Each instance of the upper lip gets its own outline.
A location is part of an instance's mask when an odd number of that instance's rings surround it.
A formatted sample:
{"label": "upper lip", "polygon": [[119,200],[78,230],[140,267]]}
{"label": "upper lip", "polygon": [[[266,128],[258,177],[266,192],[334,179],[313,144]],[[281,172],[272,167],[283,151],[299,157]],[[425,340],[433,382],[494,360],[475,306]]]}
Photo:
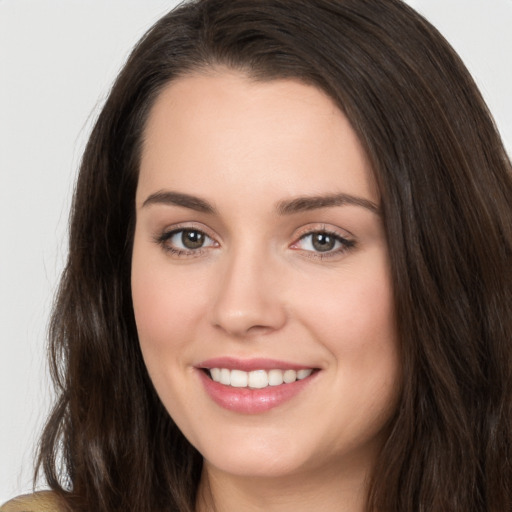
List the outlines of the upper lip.
{"label": "upper lip", "polygon": [[314,368],[313,366],[306,364],[300,364],[279,360],[264,358],[240,359],[229,357],[216,357],[201,362],[196,366],[203,369],[222,368],[233,370],[235,369],[244,371],[280,369],[285,370],[291,369],[296,370]]}

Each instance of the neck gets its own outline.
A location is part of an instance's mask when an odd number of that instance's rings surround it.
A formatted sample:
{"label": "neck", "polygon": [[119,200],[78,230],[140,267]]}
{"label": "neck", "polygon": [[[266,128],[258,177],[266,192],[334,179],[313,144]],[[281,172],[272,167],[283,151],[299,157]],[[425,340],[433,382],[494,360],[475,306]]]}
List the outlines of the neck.
{"label": "neck", "polygon": [[368,469],[352,465],[348,468],[325,468],[321,471],[304,472],[291,475],[276,477],[247,476],[231,475],[205,462],[199,489],[196,512],[254,512],[308,512],[312,510],[321,510],[325,512],[364,512],[368,488]]}

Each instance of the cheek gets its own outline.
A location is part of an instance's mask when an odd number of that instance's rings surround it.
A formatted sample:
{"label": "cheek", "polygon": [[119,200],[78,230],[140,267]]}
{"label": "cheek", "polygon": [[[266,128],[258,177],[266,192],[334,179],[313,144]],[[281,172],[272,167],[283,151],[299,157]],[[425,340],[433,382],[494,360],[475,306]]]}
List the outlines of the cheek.
{"label": "cheek", "polygon": [[370,258],[368,263],[363,261],[361,265],[348,266],[333,277],[329,275],[327,279],[308,283],[308,292],[296,290],[294,295],[303,297],[300,316],[308,323],[309,328],[315,332],[317,339],[322,340],[330,351],[336,353],[350,353],[370,356],[376,351],[383,350],[395,352],[396,346],[395,314],[393,304],[393,294],[387,264],[383,258]]}
{"label": "cheek", "polygon": [[197,286],[191,286],[185,271],[173,272],[164,255],[155,255],[155,251],[145,250],[135,244],[132,262],[132,296],[134,312],[140,344],[148,366],[166,353],[174,354],[174,356],[184,353],[177,349],[186,344],[186,340],[193,334],[197,321],[201,317],[203,310],[201,295],[197,293]]}
{"label": "cheek", "polygon": [[329,395],[324,406],[336,410],[344,409],[352,411],[350,421],[361,426],[361,435],[365,428],[377,429],[388,420],[396,405],[401,379],[399,348],[395,319],[392,288],[387,263],[384,258],[375,258],[356,266],[348,266],[333,279],[320,281],[310,287],[310,293],[301,295],[308,298],[302,303],[300,315],[315,339],[325,347],[336,370],[330,374],[330,386],[339,392]]}

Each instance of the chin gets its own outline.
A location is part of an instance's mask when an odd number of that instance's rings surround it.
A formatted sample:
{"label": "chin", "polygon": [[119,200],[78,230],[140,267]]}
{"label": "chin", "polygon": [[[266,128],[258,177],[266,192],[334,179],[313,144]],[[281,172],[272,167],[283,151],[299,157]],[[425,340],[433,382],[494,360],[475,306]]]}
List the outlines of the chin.
{"label": "chin", "polygon": [[267,432],[263,435],[253,432],[249,434],[247,430],[238,434],[231,432],[196,444],[196,447],[203,456],[206,464],[217,470],[234,476],[260,478],[273,478],[284,477],[304,470],[308,465],[310,458],[303,442],[299,442],[295,439],[276,433],[272,436]]}

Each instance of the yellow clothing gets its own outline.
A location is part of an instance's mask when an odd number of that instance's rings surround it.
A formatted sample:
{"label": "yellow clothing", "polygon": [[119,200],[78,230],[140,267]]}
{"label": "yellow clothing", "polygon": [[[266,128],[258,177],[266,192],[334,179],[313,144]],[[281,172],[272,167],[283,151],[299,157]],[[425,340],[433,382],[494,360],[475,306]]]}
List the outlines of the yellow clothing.
{"label": "yellow clothing", "polygon": [[44,491],[32,494],[20,496],[0,506],[0,512],[65,512],[65,510],[59,502],[55,494],[49,491]]}

